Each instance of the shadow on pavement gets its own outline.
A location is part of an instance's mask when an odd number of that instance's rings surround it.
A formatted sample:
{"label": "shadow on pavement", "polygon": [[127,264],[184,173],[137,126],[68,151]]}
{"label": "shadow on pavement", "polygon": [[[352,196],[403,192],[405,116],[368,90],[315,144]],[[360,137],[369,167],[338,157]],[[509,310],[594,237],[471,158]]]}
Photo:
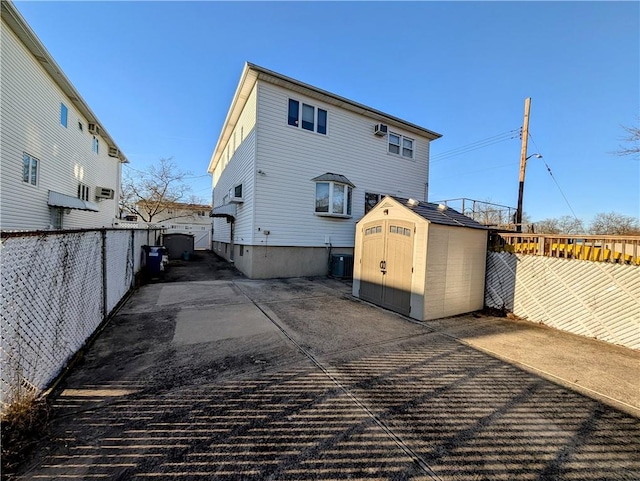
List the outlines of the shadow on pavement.
{"label": "shadow on pavement", "polygon": [[640,480],[640,423],[638,419],[522,370],[394,314],[348,298],[348,285],[326,279],[248,280],[216,255],[205,253],[198,263],[173,264],[164,282],[143,286],[122,308],[53,397],[54,413],[49,435],[19,479],[54,479],[297,480],[359,479],[488,481],[501,480]]}

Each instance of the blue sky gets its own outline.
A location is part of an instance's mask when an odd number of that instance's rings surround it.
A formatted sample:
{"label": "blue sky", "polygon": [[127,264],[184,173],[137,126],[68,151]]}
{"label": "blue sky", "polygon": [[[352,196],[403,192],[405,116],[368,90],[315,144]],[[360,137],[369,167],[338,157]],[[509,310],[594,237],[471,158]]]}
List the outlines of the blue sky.
{"label": "blue sky", "polygon": [[[172,157],[185,170],[191,171],[193,192],[208,201],[211,185],[206,169],[246,60],[444,134],[431,149],[430,200],[465,197],[516,206],[521,141],[517,137],[451,157],[446,152],[518,129],[522,125],[525,97],[531,97],[529,154],[540,152],[545,158],[528,160],[523,210],[534,220],[572,214],[562,191],[578,217],[588,221],[596,212],[614,211],[638,217],[640,213],[640,158],[614,156],[624,134],[621,125],[638,125],[640,98],[640,4],[636,2],[322,2],[15,2],[19,10],[129,159],[131,168],[142,169],[163,157]],[[548,173],[542,159],[549,165],[562,192]]]}

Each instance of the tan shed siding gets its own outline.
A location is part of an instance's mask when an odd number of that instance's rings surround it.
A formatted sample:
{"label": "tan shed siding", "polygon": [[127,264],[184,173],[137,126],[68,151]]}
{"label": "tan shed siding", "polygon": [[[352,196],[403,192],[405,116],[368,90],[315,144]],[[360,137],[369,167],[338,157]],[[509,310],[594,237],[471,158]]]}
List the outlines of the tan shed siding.
{"label": "tan shed siding", "polygon": [[[237,215],[234,230],[234,241],[238,244],[253,244],[253,215],[250,205],[254,196],[255,175],[256,135],[255,127],[256,119],[256,88],[250,95],[221,158],[214,172],[213,178],[214,196],[214,206],[222,206],[224,197],[231,188],[241,183],[243,187],[243,196],[245,202],[237,205]],[[230,224],[223,218],[214,218],[214,241],[229,242],[230,238]],[[227,151],[230,155],[227,162]]]}
{"label": "tan shed siding", "polygon": [[[17,229],[47,229],[50,224],[50,213],[47,205],[48,191],[52,190],[75,197],[79,180],[90,187],[90,201],[98,204],[101,212],[85,212],[73,211],[64,217],[64,228],[77,228],[110,226],[117,213],[116,199],[97,203],[94,197],[96,186],[112,188],[116,191],[116,198],[119,191],[119,163],[117,159],[109,157],[107,144],[100,138],[100,155],[92,153],[92,137],[87,130],[87,122],[75,109],[72,103],[3,21],[1,36],[2,61],[1,78],[2,89],[1,104],[1,153],[2,161],[1,184],[1,228],[6,230]],[[39,179],[36,187],[22,182],[22,161],[24,151],[39,160]],[[68,107],[67,129],[60,124],[60,102]],[[83,124],[83,132],[78,129],[79,119]]]}
{"label": "tan shed siding", "polygon": [[446,279],[449,246],[448,241],[449,234],[447,230],[435,224],[430,224],[428,228],[427,257],[427,261],[425,282],[424,319],[435,319],[444,316],[445,309]]}
{"label": "tan shed siding", "polygon": [[[410,160],[388,154],[386,138],[373,136],[374,121],[339,108],[322,103],[259,80],[258,85],[258,125],[256,169],[262,169],[266,175],[257,177],[256,227],[270,230],[269,243],[273,245],[310,246],[323,246],[327,235],[334,247],[353,247],[355,224],[364,214],[364,192],[388,193],[423,199],[428,175],[428,140],[409,135],[415,140],[415,160]],[[315,216],[315,183],[310,179],[327,172],[342,174],[355,184],[352,215],[350,220]],[[287,124],[288,98],[295,99],[328,111],[328,135],[323,135],[292,127]],[[390,126],[390,130],[403,134],[402,130]]]}
{"label": "tan shed siding", "polygon": [[429,228],[427,258],[427,269],[425,291],[425,319],[434,319],[480,309],[483,307],[486,242],[486,231],[477,229],[468,229],[430,224]]}
{"label": "tan shed siding", "polygon": [[427,243],[429,228],[429,223],[422,218],[415,217],[419,219],[416,222],[416,228],[414,237],[413,266],[411,301],[411,308],[410,317],[417,319],[422,320],[424,311],[426,275],[427,251]]}

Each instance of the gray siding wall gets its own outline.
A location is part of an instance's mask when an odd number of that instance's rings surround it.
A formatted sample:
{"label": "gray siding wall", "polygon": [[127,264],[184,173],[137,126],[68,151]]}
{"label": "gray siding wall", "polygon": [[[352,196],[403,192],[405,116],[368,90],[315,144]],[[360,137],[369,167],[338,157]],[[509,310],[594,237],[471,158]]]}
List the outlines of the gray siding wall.
{"label": "gray siding wall", "polygon": [[[34,229],[47,229],[50,225],[50,212],[47,202],[50,189],[76,198],[79,181],[90,187],[90,200],[99,206],[101,212],[88,212],[73,210],[64,216],[63,228],[84,228],[110,226],[117,215],[117,198],[120,188],[120,165],[118,159],[108,156],[108,146],[99,135],[99,155],[92,151],[92,135],[87,132],[87,120],[77,111],[67,97],[10,29],[3,20],[1,36],[1,55],[2,59],[1,80],[2,89],[0,115],[1,128],[1,199],[0,228],[7,230]],[[39,178],[37,187],[22,181],[23,151],[39,160]],[[94,197],[96,186],[111,188],[116,191],[116,199],[97,202]],[[68,120],[66,129],[60,122],[60,103],[65,104],[68,109]],[[78,129],[78,122],[83,123],[83,132]]]}
{"label": "gray siding wall", "polygon": [[[429,140],[413,136],[389,124],[389,130],[412,137],[415,141],[415,158],[411,160],[387,153],[387,138],[373,136],[374,120],[356,114],[306,97],[259,80],[258,84],[256,170],[263,170],[265,174],[256,177],[255,196],[255,245],[263,245],[265,241],[264,230],[270,231],[267,244],[283,246],[324,246],[327,235],[333,247],[354,247],[355,224],[364,214],[364,192],[385,193],[423,199],[428,175]],[[310,179],[327,172],[342,174],[355,184],[352,217],[348,219],[315,216],[315,183]],[[328,134],[322,135],[287,125],[288,98],[295,99],[328,111]]]}

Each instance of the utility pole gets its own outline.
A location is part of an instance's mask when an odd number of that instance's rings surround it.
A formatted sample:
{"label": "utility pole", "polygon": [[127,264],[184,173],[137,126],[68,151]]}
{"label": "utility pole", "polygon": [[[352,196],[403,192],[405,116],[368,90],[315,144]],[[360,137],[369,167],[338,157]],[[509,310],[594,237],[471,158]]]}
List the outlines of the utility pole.
{"label": "utility pole", "polygon": [[523,126],[521,135],[522,137],[522,143],[520,164],[519,183],[519,190],[515,224],[516,223],[516,232],[522,232],[523,199],[525,173],[527,157],[528,130],[531,98],[525,98],[525,108]]}

